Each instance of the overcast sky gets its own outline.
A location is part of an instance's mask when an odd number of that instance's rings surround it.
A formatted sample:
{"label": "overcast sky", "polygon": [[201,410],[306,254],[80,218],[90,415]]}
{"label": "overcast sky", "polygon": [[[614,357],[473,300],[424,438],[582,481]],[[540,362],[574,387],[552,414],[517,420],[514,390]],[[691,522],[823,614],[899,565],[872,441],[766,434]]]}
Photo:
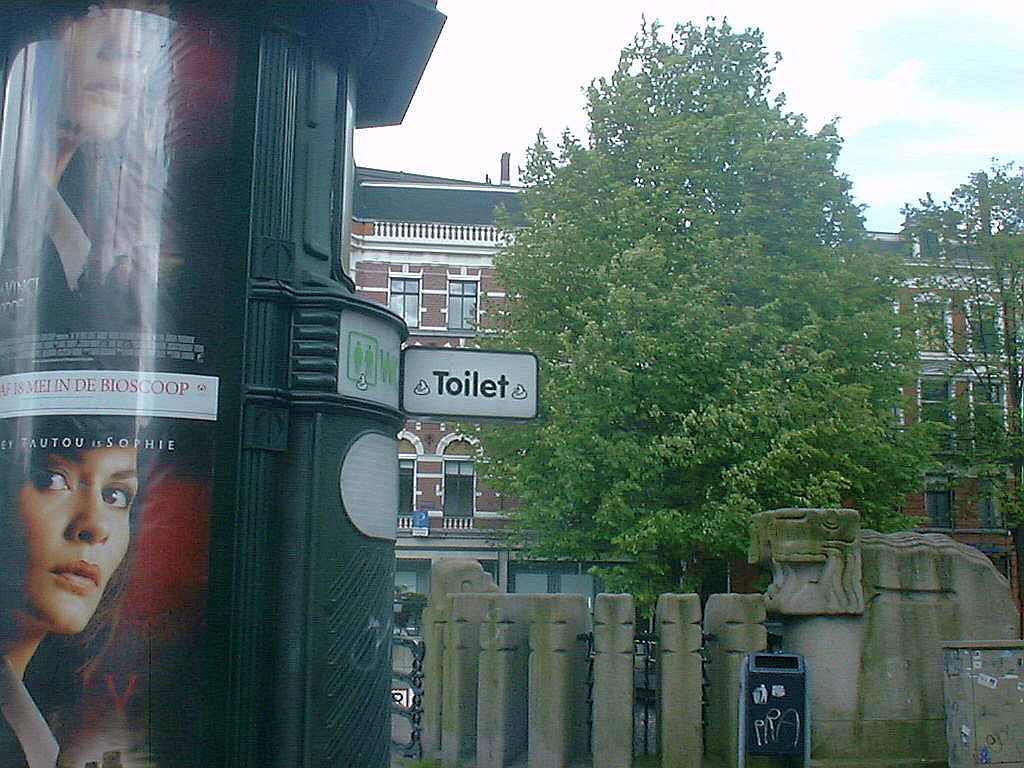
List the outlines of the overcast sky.
{"label": "overcast sky", "polygon": [[612,73],[621,50],[639,30],[642,16],[668,26],[683,21],[727,18],[734,28],[757,27],[764,32],[766,48],[784,56],[773,79],[777,90],[785,91],[789,110],[805,114],[812,130],[836,116],[844,143],[839,169],[851,178],[856,201],[864,205],[867,228],[894,232],[901,224],[900,208],[929,192],[941,200],[972,172],[989,166],[992,159],[1024,163],[1024,2],[1005,0],[860,0],[848,3],[748,0],[513,0],[438,0],[438,8],[449,17],[403,125],[356,131],[355,159],[362,166],[481,181],[488,175],[497,183],[501,152],[512,153],[513,181],[538,130],[555,140],[566,127],[583,139],[586,133],[584,89],[594,78]]}

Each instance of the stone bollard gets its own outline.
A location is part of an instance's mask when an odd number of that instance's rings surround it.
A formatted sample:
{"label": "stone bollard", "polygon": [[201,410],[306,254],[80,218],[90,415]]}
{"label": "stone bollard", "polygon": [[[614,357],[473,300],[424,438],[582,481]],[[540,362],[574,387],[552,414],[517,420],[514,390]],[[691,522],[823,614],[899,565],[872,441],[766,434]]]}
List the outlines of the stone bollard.
{"label": "stone bollard", "polygon": [[739,691],[743,663],[748,653],[764,651],[767,646],[767,632],[764,625],[766,614],[763,595],[717,594],[711,596],[707,603],[704,622],[707,635],[707,723],[706,744],[709,763],[726,768],[734,768],[738,765]]}
{"label": "stone bollard", "polygon": [[423,613],[422,626],[426,653],[423,664],[424,678],[422,729],[421,741],[425,758],[440,758],[442,746],[442,714],[445,647],[449,633],[452,605],[452,595],[459,593],[498,593],[498,588],[476,560],[451,559],[438,562],[431,570],[431,591],[429,607]]}
{"label": "stone bollard", "polygon": [[424,756],[430,758],[440,758],[441,740],[441,728],[443,660],[449,616],[449,606],[443,608],[431,606],[424,610],[422,618],[422,636],[427,650],[423,662],[422,726],[421,741]]}
{"label": "stone bollard", "polygon": [[556,595],[536,596],[529,619],[528,759],[528,768],[564,768],[586,758],[587,703],[585,694],[587,681],[586,643],[581,636],[589,630],[589,612],[584,595]]}
{"label": "stone bollard", "polygon": [[626,594],[601,594],[596,597],[594,616],[594,661],[592,737],[593,768],[630,768],[632,764],[634,703],[633,666],[635,627],[635,606],[633,596]]}
{"label": "stone bollard", "polygon": [[703,665],[701,655],[703,640],[700,598],[695,594],[662,594],[658,600],[656,610],[660,672],[658,729],[662,768],[700,768],[703,754],[702,697],[703,693]]}
{"label": "stone bollard", "polygon": [[477,749],[478,680],[481,651],[481,625],[490,613],[495,603],[505,597],[493,594],[458,594],[451,598],[451,617],[447,629],[443,663],[441,745],[442,764],[447,768],[454,768],[468,762],[475,756]]}
{"label": "stone bollard", "polygon": [[506,595],[493,603],[480,629],[477,731],[476,744],[476,768],[503,768],[507,765],[521,761],[527,752],[528,700],[527,694],[529,653],[528,640],[528,623],[522,619],[526,608],[537,597],[528,595]]}

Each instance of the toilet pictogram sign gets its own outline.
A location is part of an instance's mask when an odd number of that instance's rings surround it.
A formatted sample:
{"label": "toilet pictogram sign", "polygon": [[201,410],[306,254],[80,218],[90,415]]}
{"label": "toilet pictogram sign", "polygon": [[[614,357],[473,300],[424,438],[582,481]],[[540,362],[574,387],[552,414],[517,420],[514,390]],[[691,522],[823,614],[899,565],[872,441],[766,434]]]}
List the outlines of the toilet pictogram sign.
{"label": "toilet pictogram sign", "polygon": [[526,352],[500,352],[460,349],[412,347],[403,351],[402,408],[408,415],[441,416],[453,418],[526,420],[536,418],[538,403],[538,369],[536,355]]}

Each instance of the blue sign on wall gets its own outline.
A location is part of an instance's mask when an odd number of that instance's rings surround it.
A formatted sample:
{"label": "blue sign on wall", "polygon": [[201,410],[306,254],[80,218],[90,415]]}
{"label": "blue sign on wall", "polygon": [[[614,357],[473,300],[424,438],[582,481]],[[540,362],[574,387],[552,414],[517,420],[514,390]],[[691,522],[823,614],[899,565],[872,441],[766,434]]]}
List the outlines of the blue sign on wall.
{"label": "blue sign on wall", "polygon": [[429,515],[427,510],[421,509],[417,509],[412,512],[412,534],[424,536],[428,535],[429,527]]}

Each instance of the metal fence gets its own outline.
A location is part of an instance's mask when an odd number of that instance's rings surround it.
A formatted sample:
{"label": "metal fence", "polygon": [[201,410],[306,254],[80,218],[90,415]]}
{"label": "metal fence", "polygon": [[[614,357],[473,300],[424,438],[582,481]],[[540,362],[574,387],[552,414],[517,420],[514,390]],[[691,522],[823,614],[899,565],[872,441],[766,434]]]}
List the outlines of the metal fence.
{"label": "metal fence", "polygon": [[[633,718],[633,754],[637,756],[657,754],[657,715],[659,688],[659,678],[657,666],[657,639],[653,633],[641,632],[635,636],[633,659],[634,709]],[[578,639],[586,644],[588,661],[587,691],[588,713],[588,747],[592,750],[593,714],[594,649],[593,632],[580,634]]]}
{"label": "metal fence", "polygon": [[[392,672],[392,744],[405,758],[422,759],[422,728],[423,662],[426,651],[425,643],[420,639],[398,636],[392,637],[393,651],[403,648],[408,650],[401,655],[408,657],[407,663],[397,663]],[[405,739],[395,738],[396,732],[400,735],[406,730],[409,736]],[[408,721],[405,727],[395,727],[403,721]]]}
{"label": "metal fence", "polygon": [[593,748],[593,708],[594,698],[593,694],[594,680],[594,661],[595,657],[594,640],[594,636],[593,632],[586,632],[578,635],[577,640],[585,644],[586,649],[587,667],[586,691],[587,701],[587,748],[588,752],[592,752]]}
{"label": "metal fence", "polygon": [[659,688],[657,636],[650,632],[638,632],[634,639],[633,669],[634,685],[634,709],[633,750],[634,756],[656,754],[658,750],[657,737],[657,717]]}

